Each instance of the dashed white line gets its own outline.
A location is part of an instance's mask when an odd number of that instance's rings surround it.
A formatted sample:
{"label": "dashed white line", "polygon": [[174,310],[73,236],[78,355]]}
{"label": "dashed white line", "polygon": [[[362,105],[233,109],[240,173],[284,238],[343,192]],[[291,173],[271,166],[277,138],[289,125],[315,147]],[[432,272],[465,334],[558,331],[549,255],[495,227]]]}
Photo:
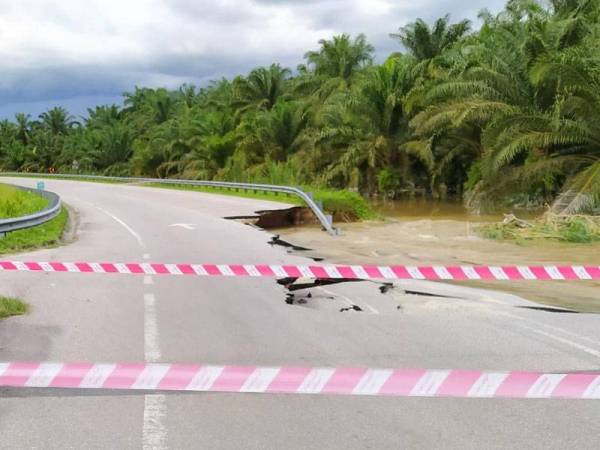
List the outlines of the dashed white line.
{"label": "dashed white line", "polygon": [[[144,449],[162,449],[166,448],[166,428],[163,423],[163,419],[166,415],[167,408],[166,403],[166,397],[161,394],[149,394],[144,396],[144,409],[143,432],[142,444]],[[161,355],[158,343],[158,329],[156,315],[156,300],[153,294],[148,293],[144,295],[144,348],[145,358],[147,362],[156,362],[160,360]]]}
{"label": "dashed white line", "polygon": [[143,279],[143,284],[146,285],[150,285],[154,284],[152,276],[148,275],[145,275]]}
{"label": "dashed white line", "polygon": [[166,429],[162,421],[166,416],[166,400],[165,395],[158,394],[145,395],[144,402],[144,411],[143,434],[142,446],[144,450],[166,449]]}

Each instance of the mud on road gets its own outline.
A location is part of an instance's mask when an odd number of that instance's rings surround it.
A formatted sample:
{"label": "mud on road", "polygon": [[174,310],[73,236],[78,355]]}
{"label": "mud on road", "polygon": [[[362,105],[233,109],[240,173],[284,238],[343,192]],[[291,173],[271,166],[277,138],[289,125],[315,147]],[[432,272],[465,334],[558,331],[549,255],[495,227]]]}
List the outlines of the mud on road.
{"label": "mud on road", "polygon": [[[314,226],[295,227],[279,230],[282,239],[298,246],[314,249],[311,256],[320,256],[333,263],[363,264],[452,265],[508,265],[515,264],[524,265],[583,264],[600,265],[600,244],[572,244],[553,242],[535,242],[520,244],[490,240],[482,237],[476,231],[478,224],[460,220],[436,220],[425,219],[419,220],[353,223],[342,225],[342,235],[333,238]],[[444,282],[507,292],[542,304],[569,308],[577,311],[600,313],[600,283],[591,281],[565,282],[522,281],[516,282],[497,281],[487,282],[448,282]]]}

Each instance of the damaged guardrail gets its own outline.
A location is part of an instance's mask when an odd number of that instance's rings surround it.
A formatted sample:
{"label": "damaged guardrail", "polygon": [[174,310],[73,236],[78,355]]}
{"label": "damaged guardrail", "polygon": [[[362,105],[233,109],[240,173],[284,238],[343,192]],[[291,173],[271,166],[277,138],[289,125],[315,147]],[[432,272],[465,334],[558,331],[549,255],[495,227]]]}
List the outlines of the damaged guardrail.
{"label": "damaged guardrail", "polygon": [[60,174],[26,173],[1,172],[0,176],[12,176],[25,177],[29,176],[51,178],[55,178],[108,181],[151,183],[178,185],[200,186],[233,189],[239,190],[240,189],[256,191],[284,193],[285,194],[294,195],[302,199],[315,215],[318,219],[325,230],[332,235],[338,235],[340,231],[333,227],[333,219],[331,215],[326,214],[309,193],[305,192],[297,187],[261,184],[231,182],[177,179],[148,178],[142,177],[124,177],[92,175]]}
{"label": "damaged guardrail", "polygon": [[44,223],[50,221],[60,213],[61,205],[61,199],[57,194],[43,190],[29,188],[15,185],[10,185],[15,188],[23,191],[27,191],[46,198],[49,202],[48,206],[38,212],[20,217],[4,219],[0,219],[0,237],[5,235],[6,233],[22,229],[30,228]]}

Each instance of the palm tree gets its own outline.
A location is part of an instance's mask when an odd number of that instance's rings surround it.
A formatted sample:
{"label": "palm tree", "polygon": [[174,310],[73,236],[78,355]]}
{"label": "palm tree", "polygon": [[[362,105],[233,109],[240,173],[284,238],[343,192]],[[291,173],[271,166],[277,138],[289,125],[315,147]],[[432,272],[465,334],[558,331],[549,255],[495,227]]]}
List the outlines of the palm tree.
{"label": "palm tree", "polygon": [[316,51],[309,51],[304,56],[308,64],[298,66],[299,75],[294,81],[294,90],[302,95],[315,94],[319,102],[325,99],[335,92],[346,90],[351,86],[359,72],[370,65],[373,60],[374,47],[367,42],[365,35],[359,34],[353,39],[347,34],[332,37],[331,41],[323,39],[319,41],[320,49]]}
{"label": "palm tree", "polygon": [[470,21],[464,20],[455,24],[449,25],[450,16],[447,15],[436,20],[431,28],[420,18],[404,27],[401,27],[398,32],[390,35],[393,38],[397,40],[407,49],[408,53],[415,57],[418,61],[430,60],[440,55],[446,50],[462,39],[470,30]]}
{"label": "palm tree", "polygon": [[114,105],[105,105],[97,106],[94,108],[88,108],[88,117],[86,121],[86,126],[93,128],[98,128],[112,125],[116,123],[120,120],[121,116],[121,112],[119,106],[112,104]]}
{"label": "palm tree", "polygon": [[234,104],[243,111],[250,109],[263,110],[270,110],[284,93],[285,89],[285,85],[291,74],[290,69],[281,67],[279,64],[272,64],[269,68],[262,67],[252,70],[246,78],[238,77],[234,82],[234,93],[235,97]]}
{"label": "palm tree", "polygon": [[561,214],[569,214],[593,210],[600,202],[600,130],[598,126],[600,116],[600,63],[595,54],[595,46],[587,45],[563,50],[549,57],[540,59],[532,70],[532,78],[539,89],[556,88],[555,101],[549,110],[539,115],[523,119],[520,126],[513,129],[511,135],[495,141],[486,155],[487,164],[492,175],[504,169],[505,179],[531,183],[534,174],[551,181],[551,189],[561,188],[561,193],[553,205],[552,211]]}
{"label": "palm tree", "polygon": [[17,137],[22,144],[25,145],[29,144],[30,140],[31,140],[30,135],[32,124],[29,114],[17,113],[15,116],[17,127],[16,133]]}
{"label": "palm tree", "polygon": [[311,112],[308,105],[298,102],[278,102],[271,111],[257,114],[249,118],[241,124],[238,132],[240,136],[239,150],[248,153],[253,153],[257,161],[271,160],[277,162],[285,161],[291,155],[297,152],[308,142],[306,131],[311,119]]}
{"label": "palm tree", "polygon": [[357,169],[360,179],[358,183],[361,188],[371,195],[376,189],[376,177],[379,171],[389,167],[400,168],[406,177],[408,162],[401,150],[401,145],[406,136],[406,127],[408,120],[403,104],[404,99],[412,86],[414,60],[410,57],[390,58],[385,64],[373,68],[365,75],[365,79],[350,92],[339,97],[338,101],[330,104],[323,113],[324,127],[315,135],[317,147],[326,147],[328,153],[336,155],[325,170],[325,179],[330,182],[342,180],[343,185],[348,183]]}
{"label": "palm tree", "polygon": [[333,37],[330,41],[323,39],[319,41],[321,48],[317,51],[310,51],[305,54],[309,68],[313,70],[316,75],[332,78],[339,78],[349,82],[356,71],[360,68],[371,63],[373,58],[374,47],[367,42],[365,34],[358,34],[353,41],[348,33]]}
{"label": "palm tree", "polygon": [[39,115],[42,126],[49,130],[52,135],[65,135],[74,126],[79,124],[74,117],[70,115],[66,109],[62,107],[55,107]]}

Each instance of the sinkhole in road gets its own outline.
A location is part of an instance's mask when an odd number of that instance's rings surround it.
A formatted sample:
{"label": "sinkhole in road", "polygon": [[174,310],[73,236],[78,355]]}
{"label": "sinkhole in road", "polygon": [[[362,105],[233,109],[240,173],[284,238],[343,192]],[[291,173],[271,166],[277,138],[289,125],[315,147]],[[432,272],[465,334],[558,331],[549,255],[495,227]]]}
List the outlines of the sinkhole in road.
{"label": "sinkhole in road", "polygon": [[[390,291],[394,287],[393,283],[383,282],[374,282],[373,280],[351,279],[331,279],[284,277],[276,280],[276,283],[286,289],[285,298],[285,303],[289,305],[304,305],[316,298],[330,300],[336,300],[336,294],[327,290],[326,292],[332,295],[314,297],[308,289],[343,283],[355,283],[359,282],[376,284],[381,294],[385,294]],[[347,306],[340,308],[338,312],[344,312],[351,311],[362,312],[363,308],[359,305],[352,302],[346,297],[340,296],[345,299]],[[306,293],[296,292],[306,290]],[[396,309],[401,310],[400,306]]]}
{"label": "sinkhole in road", "polygon": [[318,220],[309,208],[300,206],[296,206],[288,208],[273,210],[262,210],[256,211],[254,215],[236,216],[232,216],[224,217],[224,219],[235,220],[267,230],[281,228],[296,226],[319,224]]}

